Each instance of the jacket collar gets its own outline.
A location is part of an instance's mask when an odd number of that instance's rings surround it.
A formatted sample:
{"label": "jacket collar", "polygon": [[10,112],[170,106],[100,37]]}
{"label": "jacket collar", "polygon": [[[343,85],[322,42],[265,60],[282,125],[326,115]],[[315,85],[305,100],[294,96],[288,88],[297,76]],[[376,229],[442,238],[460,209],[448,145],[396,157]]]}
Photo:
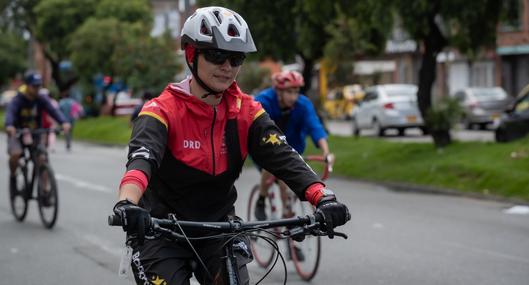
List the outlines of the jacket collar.
{"label": "jacket collar", "polygon": [[[167,86],[166,89],[169,92],[174,96],[179,99],[181,99],[190,104],[200,109],[211,109],[211,107],[194,96],[190,92],[190,81],[192,80],[192,76],[188,76],[188,77],[180,82],[176,83],[172,83]],[[224,92],[222,96],[222,100],[220,104],[227,104],[228,118],[234,118],[240,112],[242,100],[243,93],[238,86],[235,81]]]}

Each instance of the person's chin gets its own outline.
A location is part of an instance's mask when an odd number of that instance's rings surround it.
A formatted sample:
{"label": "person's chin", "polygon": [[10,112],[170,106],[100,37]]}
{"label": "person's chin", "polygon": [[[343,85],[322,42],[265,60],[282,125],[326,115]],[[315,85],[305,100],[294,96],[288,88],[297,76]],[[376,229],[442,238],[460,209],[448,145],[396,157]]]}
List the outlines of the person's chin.
{"label": "person's chin", "polygon": [[229,84],[226,82],[218,82],[212,86],[212,89],[218,92],[222,92],[227,89],[228,89],[231,84],[230,82]]}

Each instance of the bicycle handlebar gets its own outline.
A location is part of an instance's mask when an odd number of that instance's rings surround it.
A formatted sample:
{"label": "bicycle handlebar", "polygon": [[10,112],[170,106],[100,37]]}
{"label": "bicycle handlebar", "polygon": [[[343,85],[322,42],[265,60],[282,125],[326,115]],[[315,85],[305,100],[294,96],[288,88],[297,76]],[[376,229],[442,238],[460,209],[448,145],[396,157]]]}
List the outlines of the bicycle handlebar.
{"label": "bicycle handlebar", "polygon": [[[325,232],[321,230],[324,219],[321,214],[316,213],[313,215],[308,215],[303,217],[299,217],[266,221],[259,221],[245,222],[238,220],[232,220],[225,222],[209,222],[181,221],[176,219],[174,215],[170,215],[170,219],[165,219],[151,218],[149,228],[156,232],[167,233],[177,239],[184,239],[185,237],[178,233],[174,232],[171,228],[178,226],[184,229],[204,230],[215,231],[221,233],[240,233],[246,231],[275,228],[278,227],[293,227],[288,233],[289,236],[300,235],[304,236],[309,234],[318,235],[339,236],[347,239],[347,235],[339,232]],[[111,226],[122,226],[122,222],[119,216],[111,214],[108,218],[108,224]]]}
{"label": "bicycle handlebar", "polygon": [[312,161],[321,162],[325,164],[325,165],[322,176],[321,175],[321,180],[326,180],[329,176],[330,174],[333,170],[333,166],[329,158],[329,155],[325,156],[319,155],[306,155],[308,156],[304,156],[304,159],[308,161]]}

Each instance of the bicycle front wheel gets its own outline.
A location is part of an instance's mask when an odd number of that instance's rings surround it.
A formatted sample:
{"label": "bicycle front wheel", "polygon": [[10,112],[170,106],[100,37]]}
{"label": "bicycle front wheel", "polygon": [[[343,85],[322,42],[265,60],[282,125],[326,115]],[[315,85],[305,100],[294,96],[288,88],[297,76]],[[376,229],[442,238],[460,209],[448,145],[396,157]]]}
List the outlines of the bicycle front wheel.
{"label": "bicycle front wheel", "polygon": [[19,164],[16,170],[15,179],[14,181],[9,180],[9,193],[11,209],[12,213],[16,220],[22,222],[25,218],[27,214],[28,204],[28,196],[27,191],[30,191],[27,188],[27,169],[25,165]]}
{"label": "bicycle front wheel", "polygon": [[[250,235],[251,243],[251,249],[255,260],[259,266],[264,268],[268,267],[271,263],[275,255],[275,251],[272,245],[265,240],[265,239]],[[252,189],[248,203],[247,212],[247,221],[255,221],[256,219],[254,214],[255,212],[255,207],[257,200],[259,196],[259,183],[252,188]],[[264,231],[258,231],[254,233],[256,234],[265,236],[269,238],[276,239],[272,235]],[[270,207],[265,207],[268,218],[271,216]]]}
{"label": "bicycle front wheel", "polygon": [[38,204],[41,221],[46,228],[51,229],[55,224],[57,219],[58,213],[58,207],[59,203],[58,194],[57,183],[52,168],[47,164],[43,164],[40,168],[38,174]]}
{"label": "bicycle front wheel", "polygon": [[[293,240],[289,239],[289,249],[296,271],[301,278],[306,281],[313,279],[317,272],[319,266],[321,250],[321,238],[318,236],[307,235],[303,242],[297,242]],[[295,197],[292,207],[295,214],[301,216],[309,215],[314,213],[314,207],[307,202],[303,202],[296,198]]]}

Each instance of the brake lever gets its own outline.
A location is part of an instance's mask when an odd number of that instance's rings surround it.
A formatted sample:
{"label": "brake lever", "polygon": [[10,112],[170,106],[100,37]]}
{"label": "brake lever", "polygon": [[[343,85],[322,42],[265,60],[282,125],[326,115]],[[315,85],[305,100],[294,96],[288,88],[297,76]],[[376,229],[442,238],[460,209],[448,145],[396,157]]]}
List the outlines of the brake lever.
{"label": "brake lever", "polygon": [[338,236],[344,238],[344,239],[348,239],[348,235],[344,233],[340,232],[337,232],[335,231],[333,232],[334,236]]}

